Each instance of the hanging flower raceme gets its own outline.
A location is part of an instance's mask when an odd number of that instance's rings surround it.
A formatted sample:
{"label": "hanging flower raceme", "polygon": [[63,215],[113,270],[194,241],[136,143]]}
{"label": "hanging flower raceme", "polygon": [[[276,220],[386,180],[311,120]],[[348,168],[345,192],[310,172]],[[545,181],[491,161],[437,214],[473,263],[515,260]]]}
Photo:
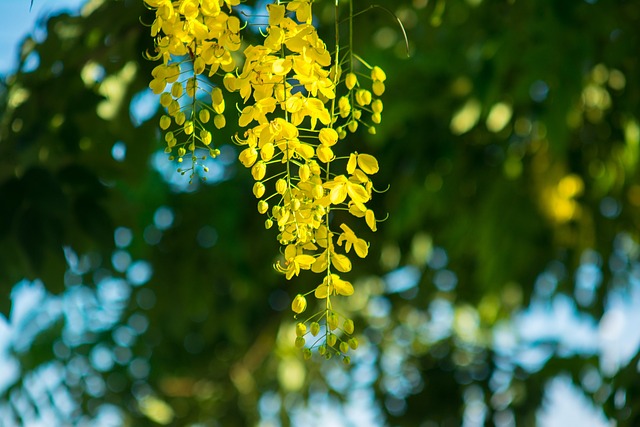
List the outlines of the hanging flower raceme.
{"label": "hanging flower raceme", "polygon": [[182,163],[185,156],[190,156],[191,167],[178,169],[183,174],[190,170],[192,177],[199,160],[197,148],[205,149],[212,158],[219,154],[213,143],[213,135],[209,129],[211,118],[215,128],[219,129],[225,126],[225,103],[222,90],[210,81],[219,72],[229,72],[237,68],[231,52],[239,50],[241,44],[239,19],[224,12],[223,6],[231,7],[239,4],[239,0],[144,0],[157,14],[150,33],[155,39],[156,54],[148,57],[162,61],[152,72],[152,80],[149,85],[153,92],[160,95],[160,102],[167,112],[160,119],[160,128],[165,131],[166,152],[170,154],[170,158]]}
{"label": "hanging flower raceme", "polygon": [[[153,69],[150,87],[166,111],[159,121],[171,159],[191,158],[191,167],[178,171],[194,173],[200,158],[196,151],[203,148],[214,158],[219,152],[214,146],[212,132],[225,126],[225,101],[222,90],[213,79],[223,73],[222,85],[227,91],[240,93],[244,105],[239,109],[238,126],[244,129],[234,140],[241,148],[239,162],[251,171],[258,212],[266,216],[265,228],[277,228],[277,239],[282,247],[282,258],[275,263],[274,268],[289,281],[307,271],[321,275],[321,279],[293,299],[291,308],[298,319],[305,315],[311,296],[321,308],[297,323],[295,345],[303,350],[305,358],[311,357],[313,349],[327,358],[338,354],[349,364],[348,352],[357,348],[354,321],[333,305],[337,297],[350,297],[357,289],[341,275],[351,272],[353,258],[365,258],[369,252],[369,244],[355,233],[358,228],[346,223],[350,217],[362,218],[371,231],[376,231],[376,214],[368,207],[373,191],[371,176],[378,172],[378,162],[373,155],[345,150],[342,140],[361,125],[373,134],[381,119],[385,74],[379,67],[369,65],[350,48],[342,53],[338,14],[340,4],[336,3],[336,39],[330,51],[312,24],[312,1],[292,0],[285,4],[274,3],[267,6],[269,20],[262,44],[247,46],[243,51],[244,61],[239,71],[231,53],[241,49],[240,20],[231,13],[240,0],[143,0],[157,14],[150,30],[155,40],[155,54],[149,57],[162,62]],[[352,32],[352,6],[350,2],[349,32]],[[333,221],[333,211],[342,211]]]}
{"label": "hanging flower raceme", "polygon": [[[369,176],[378,172],[378,163],[372,155],[355,153],[340,157],[336,155],[342,127],[337,125],[342,109],[336,99],[336,91],[341,82],[337,50],[334,58],[311,24],[311,3],[303,1],[294,1],[284,5],[268,4],[269,22],[263,44],[249,46],[244,50],[245,62],[241,72],[226,74],[224,81],[227,90],[240,92],[245,104],[240,113],[239,126],[247,128],[242,137],[235,138],[243,148],[239,156],[240,163],[250,169],[255,182],[253,191],[258,200],[258,212],[266,215],[265,228],[278,227],[278,242],[284,247],[284,259],[277,262],[274,267],[289,280],[306,270],[325,275],[321,284],[304,294],[299,294],[292,303],[292,310],[299,316],[307,309],[307,298],[311,293],[321,303],[322,308],[297,325],[296,345],[303,349],[305,357],[310,357],[313,347],[328,358],[337,353],[348,363],[347,351],[357,348],[357,340],[350,335],[355,331],[353,321],[333,308],[332,297],[353,295],[354,287],[334,272],[347,273],[352,269],[350,252],[362,258],[368,255],[368,243],[343,222],[335,232],[330,223],[330,210],[338,208],[349,212],[356,217],[364,217],[371,230],[375,231],[375,215],[365,205],[370,201],[373,187]],[[363,108],[381,110],[380,100],[375,101],[376,107],[367,107],[373,103],[371,93],[360,93]],[[353,110],[341,119],[353,120],[358,110]],[[340,100],[356,97],[356,92],[349,91]],[[325,332],[320,334],[321,325]],[[336,163],[343,163],[342,169]]]}

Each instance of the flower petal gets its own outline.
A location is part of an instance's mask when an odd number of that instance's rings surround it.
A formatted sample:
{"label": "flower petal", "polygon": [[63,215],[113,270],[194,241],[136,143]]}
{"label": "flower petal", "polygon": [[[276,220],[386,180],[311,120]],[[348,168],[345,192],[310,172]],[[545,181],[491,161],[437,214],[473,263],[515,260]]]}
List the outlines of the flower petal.
{"label": "flower petal", "polygon": [[377,173],[379,171],[379,167],[377,159],[373,156],[368,154],[358,154],[357,161],[358,165],[365,173],[369,175]]}

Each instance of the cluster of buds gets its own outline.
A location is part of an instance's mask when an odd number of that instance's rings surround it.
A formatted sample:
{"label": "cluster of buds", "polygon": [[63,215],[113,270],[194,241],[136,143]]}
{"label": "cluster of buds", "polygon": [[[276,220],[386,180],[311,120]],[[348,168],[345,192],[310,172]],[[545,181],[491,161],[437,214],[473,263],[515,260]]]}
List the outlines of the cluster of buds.
{"label": "cluster of buds", "polygon": [[[152,70],[152,79],[149,85],[153,92],[160,95],[160,103],[167,111],[160,119],[160,128],[165,132],[166,152],[181,164],[186,156],[190,156],[192,167],[178,169],[183,174],[190,170],[193,177],[198,160],[197,149],[205,149],[211,157],[216,157],[220,151],[212,146],[212,133],[207,127],[213,115],[213,124],[218,130],[226,125],[223,91],[209,80],[220,72],[229,72],[237,68],[231,52],[238,51],[241,45],[241,23],[237,17],[229,15],[221,9],[225,5],[230,9],[239,4],[238,0],[227,1],[211,0],[144,0],[147,5],[156,11],[156,16],[151,28],[151,34],[155,39],[155,54],[147,56],[151,59],[163,61]],[[202,99],[210,96],[211,102]]]}

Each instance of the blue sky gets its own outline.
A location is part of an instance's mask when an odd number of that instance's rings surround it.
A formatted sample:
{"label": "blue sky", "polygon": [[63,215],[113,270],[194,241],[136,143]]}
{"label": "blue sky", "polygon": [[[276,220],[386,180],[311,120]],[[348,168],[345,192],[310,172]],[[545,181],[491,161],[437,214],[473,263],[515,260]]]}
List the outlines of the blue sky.
{"label": "blue sky", "polygon": [[2,6],[0,6],[0,74],[5,74],[15,70],[16,62],[20,41],[26,36],[33,33],[37,22],[43,18],[57,13],[61,10],[68,10],[76,13],[85,0],[33,0],[33,6],[30,12],[30,0],[2,0]]}

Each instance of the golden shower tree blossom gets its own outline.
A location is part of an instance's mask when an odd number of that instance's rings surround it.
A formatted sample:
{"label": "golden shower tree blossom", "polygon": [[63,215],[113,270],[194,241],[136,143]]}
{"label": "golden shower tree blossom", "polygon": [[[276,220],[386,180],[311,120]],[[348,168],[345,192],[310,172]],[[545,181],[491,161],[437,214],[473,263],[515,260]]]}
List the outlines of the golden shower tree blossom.
{"label": "golden shower tree blossom", "polygon": [[[372,67],[353,52],[353,46],[341,53],[341,36],[338,32],[330,49],[314,27],[312,1],[300,0],[266,5],[269,21],[261,44],[244,46],[241,69],[231,53],[240,50],[243,25],[233,12],[239,0],[143,0],[157,14],[150,33],[155,40],[156,52],[149,58],[162,61],[153,71],[150,86],[167,112],[160,120],[160,127],[165,133],[166,151],[180,163],[188,154],[193,162],[188,170],[194,175],[198,161],[196,150],[204,147],[214,158],[219,151],[213,147],[214,136],[210,121],[217,130],[225,126],[225,102],[221,87],[230,92],[238,92],[244,105],[238,108],[238,126],[243,130],[233,139],[241,148],[238,161],[252,172],[258,212],[267,216],[264,227],[277,229],[277,239],[284,249],[274,268],[291,281],[305,270],[323,276],[322,284],[294,297],[291,308],[297,316],[307,310],[307,295],[313,294],[321,308],[297,324],[295,344],[307,359],[314,348],[327,359],[337,353],[349,364],[348,350],[357,348],[353,321],[334,307],[332,298],[352,296],[355,287],[334,272],[347,273],[352,269],[350,254],[365,258],[370,246],[344,222],[334,231],[332,210],[341,210],[364,220],[372,231],[376,230],[375,214],[367,205],[372,198],[373,186],[370,176],[379,171],[378,159],[369,154],[346,151],[342,140],[361,125],[373,133],[381,120],[382,102],[375,97],[383,94],[386,75],[379,67]],[[335,18],[339,22],[339,7],[336,3]],[[203,94],[209,94],[211,102],[204,102]],[[348,67],[343,79],[342,66]],[[363,86],[370,79],[371,89]],[[364,74],[358,66],[370,70]],[[214,83],[220,76],[222,85]]]}

